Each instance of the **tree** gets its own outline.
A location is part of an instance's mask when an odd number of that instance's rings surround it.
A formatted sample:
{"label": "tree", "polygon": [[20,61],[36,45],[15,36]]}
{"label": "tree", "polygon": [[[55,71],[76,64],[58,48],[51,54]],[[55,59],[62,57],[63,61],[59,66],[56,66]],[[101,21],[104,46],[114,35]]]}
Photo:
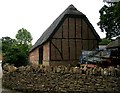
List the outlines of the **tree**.
{"label": "tree", "polygon": [[18,45],[17,46],[22,50],[20,51],[24,51],[28,56],[29,49],[31,48],[32,44],[31,40],[32,42],[32,38],[31,33],[26,30],[27,29],[21,28],[23,29],[20,29],[16,35],[16,39],[18,43]]}
{"label": "tree", "polygon": [[32,37],[30,33],[30,31],[29,33],[26,29],[22,28],[23,29],[20,29],[16,35],[16,39],[12,39],[9,37],[3,37],[2,40],[3,54],[4,52],[2,65],[6,64],[4,63],[15,64],[13,65],[17,67],[21,66],[24,66],[28,64],[28,56],[29,50],[32,45],[31,40],[32,42]]}
{"label": "tree", "polygon": [[110,40],[111,40],[111,38],[115,37],[120,35],[120,2],[118,3],[114,3],[109,5],[108,3],[108,5],[104,5],[100,10],[99,12],[100,14],[100,21],[98,22],[98,26],[99,25],[102,32],[106,32],[106,38]]}
{"label": "tree", "polygon": [[120,29],[120,2],[116,4],[114,10],[114,15],[116,23],[116,26],[117,24],[119,31]]}
{"label": "tree", "polygon": [[2,37],[2,50],[3,56],[8,52],[10,52],[8,51],[12,48],[11,47],[16,45],[16,40],[11,38],[7,36],[8,37]]}
{"label": "tree", "polygon": [[[2,52],[3,60],[2,65],[4,65],[6,63],[10,63],[10,65],[13,60],[10,60],[11,59],[9,57],[14,54],[12,54],[13,52],[11,54],[12,55],[7,55],[11,53],[9,52],[12,50],[12,46],[13,48],[16,44],[16,40],[11,38],[7,36],[8,37],[2,37]],[[8,61],[9,59],[10,61]]]}
{"label": "tree", "polygon": [[15,68],[16,67],[24,66],[28,64],[28,60],[25,53],[19,49],[20,48],[13,46],[15,47],[11,47],[11,49],[5,54],[4,59],[2,65],[7,64],[5,63],[14,64]]}
{"label": "tree", "polygon": [[101,42],[100,41],[99,45],[107,45],[112,41],[105,38],[103,38]]}
{"label": "tree", "polygon": [[16,35],[17,42],[21,44],[26,44],[30,45],[32,40],[32,35],[31,37],[30,31],[29,33],[26,29],[22,28],[23,29],[20,29]]}

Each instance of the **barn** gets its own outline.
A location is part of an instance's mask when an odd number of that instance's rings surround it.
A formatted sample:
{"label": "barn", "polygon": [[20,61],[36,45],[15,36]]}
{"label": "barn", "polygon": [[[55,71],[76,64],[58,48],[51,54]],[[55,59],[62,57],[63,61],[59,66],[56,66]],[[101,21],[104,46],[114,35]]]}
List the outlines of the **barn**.
{"label": "barn", "polygon": [[100,38],[98,34],[96,32],[94,28],[85,15],[79,11],[72,5],[70,5],[59,17],[55,19],[55,20],[42,35],[32,47],[30,50],[29,55],[29,59],[32,64],[42,64],[46,66],[65,65],[75,65],[79,62],[79,58],[82,50],[93,50],[97,48],[98,48],[98,44],[100,40]]}

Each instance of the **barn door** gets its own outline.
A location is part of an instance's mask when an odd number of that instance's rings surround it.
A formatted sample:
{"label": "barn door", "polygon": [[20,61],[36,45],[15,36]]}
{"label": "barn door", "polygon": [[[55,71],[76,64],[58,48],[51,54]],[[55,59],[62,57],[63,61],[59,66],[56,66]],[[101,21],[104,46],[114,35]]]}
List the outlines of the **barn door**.
{"label": "barn door", "polygon": [[39,50],[39,64],[42,64],[43,58],[43,47],[40,47]]}

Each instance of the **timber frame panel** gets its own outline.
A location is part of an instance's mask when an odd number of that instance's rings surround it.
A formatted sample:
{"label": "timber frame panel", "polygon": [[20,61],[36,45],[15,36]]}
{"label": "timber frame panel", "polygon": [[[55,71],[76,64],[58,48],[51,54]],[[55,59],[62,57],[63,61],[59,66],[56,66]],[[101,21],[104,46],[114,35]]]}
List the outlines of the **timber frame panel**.
{"label": "timber frame panel", "polygon": [[[86,20],[83,19],[79,17],[73,17],[69,16],[71,17],[66,17],[66,18],[63,22],[59,27],[57,32],[53,34],[53,35],[50,41],[50,60],[53,61],[68,61],[73,60],[73,61],[77,60],[78,62],[80,55],[81,51],[84,50],[92,50],[98,47],[97,45],[96,47],[97,42],[94,35],[91,30],[89,26],[86,21]],[[94,45],[89,45],[92,44]]]}

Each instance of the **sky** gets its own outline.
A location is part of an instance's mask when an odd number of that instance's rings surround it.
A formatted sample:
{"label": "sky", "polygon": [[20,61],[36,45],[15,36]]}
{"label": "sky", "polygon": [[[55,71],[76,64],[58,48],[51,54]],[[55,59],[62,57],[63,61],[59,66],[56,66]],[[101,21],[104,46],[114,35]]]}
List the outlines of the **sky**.
{"label": "sky", "polygon": [[101,38],[103,38],[105,37],[105,33],[101,32],[98,25],[97,24],[99,21],[99,16],[100,18],[99,11],[103,5],[104,5],[103,0],[0,0],[0,38],[7,36],[12,37],[10,38],[15,38],[15,34],[16,35],[18,30],[22,28],[24,28],[28,30],[31,34],[33,38],[32,44],[34,44],[37,40],[43,33],[52,23],[68,6],[72,4],[80,11],[87,16],[87,17]]}

